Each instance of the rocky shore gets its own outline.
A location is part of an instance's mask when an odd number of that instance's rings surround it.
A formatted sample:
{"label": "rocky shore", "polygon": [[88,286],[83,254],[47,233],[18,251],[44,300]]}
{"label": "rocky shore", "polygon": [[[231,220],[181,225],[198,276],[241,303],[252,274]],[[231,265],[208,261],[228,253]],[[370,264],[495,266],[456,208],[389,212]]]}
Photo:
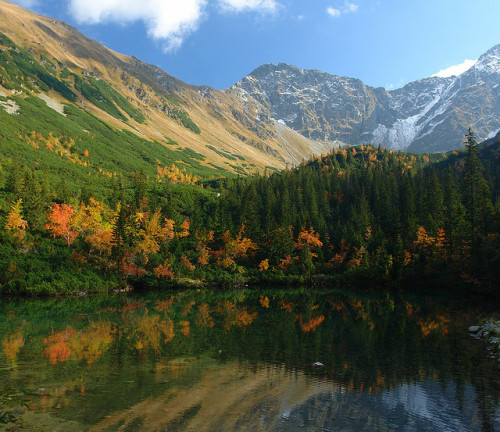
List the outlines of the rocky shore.
{"label": "rocky shore", "polygon": [[489,345],[488,350],[491,351],[491,356],[500,358],[500,321],[493,321],[488,320],[483,323],[484,324],[471,326],[468,328],[469,334],[477,339],[485,340]]}

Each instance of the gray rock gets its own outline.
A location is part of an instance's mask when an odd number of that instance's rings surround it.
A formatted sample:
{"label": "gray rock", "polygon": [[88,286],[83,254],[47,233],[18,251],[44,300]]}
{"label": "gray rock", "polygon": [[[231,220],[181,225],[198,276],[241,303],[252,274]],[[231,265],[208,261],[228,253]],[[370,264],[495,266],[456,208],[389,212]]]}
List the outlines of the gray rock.
{"label": "gray rock", "polygon": [[382,88],[373,88],[356,79],[332,75],[315,70],[305,70],[282,63],[275,65],[270,64],[262,65],[237,83],[229,90],[246,98],[251,97],[260,103],[264,111],[268,111],[270,117],[309,138],[325,142],[340,142],[354,145],[371,143],[386,146],[390,149],[417,152],[438,152],[461,148],[465,131],[462,116],[465,111],[469,123],[474,125],[478,137],[484,137],[500,127],[500,89],[498,85],[500,73],[500,43],[481,56],[476,64],[460,76],[442,78],[432,77],[409,83],[402,88],[389,91]]}
{"label": "gray rock", "polygon": [[482,328],[479,326],[470,326],[468,329],[469,332],[472,333],[476,333]]}
{"label": "gray rock", "polygon": [[489,322],[487,322],[483,327],[483,332],[489,332],[489,331],[494,329],[495,328],[494,324],[493,324]]}

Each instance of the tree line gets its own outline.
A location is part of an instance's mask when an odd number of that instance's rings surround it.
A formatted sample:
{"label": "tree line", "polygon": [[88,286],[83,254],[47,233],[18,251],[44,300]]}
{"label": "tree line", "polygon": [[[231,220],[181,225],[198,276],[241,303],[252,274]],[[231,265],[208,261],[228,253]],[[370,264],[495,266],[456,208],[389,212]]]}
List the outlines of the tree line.
{"label": "tree line", "polygon": [[284,281],[315,281],[319,274],[342,281],[369,280],[384,283],[424,280],[449,288],[458,284],[474,291],[492,292],[499,279],[500,252],[497,245],[499,233],[497,152],[490,148],[488,163],[483,165],[474,135],[470,130],[465,139],[465,152],[446,155],[415,155],[369,146],[342,148],[319,156],[293,169],[256,177],[199,181],[197,186],[150,178],[135,172],[127,182],[121,177],[112,177],[108,196],[97,197],[84,187],[77,198],[64,191],[64,182],[55,190],[31,170],[22,169],[15,161],[10,166],[4,190],[4,217],[0,258],[2,292],[67,293],[69,279],[71,288],[86,291],[126,284],[162,288],[184,279],[209,282]]}

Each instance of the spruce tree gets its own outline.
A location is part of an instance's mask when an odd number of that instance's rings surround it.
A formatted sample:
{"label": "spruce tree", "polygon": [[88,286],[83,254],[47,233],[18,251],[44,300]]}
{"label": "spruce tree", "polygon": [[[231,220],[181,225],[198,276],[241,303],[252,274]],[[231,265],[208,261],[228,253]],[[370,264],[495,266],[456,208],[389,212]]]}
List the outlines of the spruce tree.
{"label": "spruce tree", "polygon": [[6,181],[6,185],[5,187],[7,191],[13,193],[17,197],[19,197],[21,193],[23,184],[22,170],[22,166],[19,160],[19,154],[16,154],[15,158],[12,160],[9,172]]}
{"label": "spruce tree", "polygon": [[489,187],[482,173],[482,164],[479,155],[479,146],[470,127],[465,138],[465,145],[467,152],[465,163],[464,178],[464,194],[467,219],[470,226],[470,235],[473,243],[477,243],[480,234],[485,233],[489,218],[493,211],[490,196]]}
{"label": "spruce tree", "polygon": [[21,192],[21,197],[23,201],[24,216],[29,226],[33,229],[42,229],[45,220],[46,204],[43,199],[42,191],[40,186],[33,171],[28,170],[25,175]]}

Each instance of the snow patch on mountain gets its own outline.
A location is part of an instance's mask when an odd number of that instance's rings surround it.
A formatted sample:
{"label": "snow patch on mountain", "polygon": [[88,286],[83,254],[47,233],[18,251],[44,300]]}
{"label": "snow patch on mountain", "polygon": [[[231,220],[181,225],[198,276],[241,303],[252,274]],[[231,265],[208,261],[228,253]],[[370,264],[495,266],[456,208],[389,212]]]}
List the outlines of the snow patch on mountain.
{"label": "snow patch on mountain", "polygon": [[495,137],[500,131],[500,128],[498,129],[494,131],[493,131],[487,135],[486,139],[490,139]]}
{"label": "snow patch on mountain", "polygon": [[445,108],[441,107],[433,116],[421,122],[433,107],[435,107],[441,100],[441,94],[443,86],[437,92],[433,100],[423,107],[419,113],[402,119],[398,119],[388,128],[380,123],[373,133],[375,144],[386,145],[390,148],[396,150],[403,150],[409,147],[414,141],[425,126],[431,123],[432,119],[444,112]]}
{"label": "snow patch on mountain", "polygon": [[467,59],[463,63],[446,68],[432,75],[432,77],[439,77],[443,78],[461,75],[463,73],[469,69],[476,64],[478,60]]}
{"label": "snow patch on mountain", "polygon": [[391,149],[417,151],[445,151],[462,147],[463,129],[471,125],[479,136],[487,135],[492,129],[496,129],[500,121],[500,94],[498,90],[500,82],[500,44],[480,56],[478,61],[465,72],[455,70],[447,73],[445,77],[433,76],[409,83],[396,90],[387,90],[368,86],[358,79],[337,76],[314,70],[305,70],[281,63],[277,65],[267,64],[256,69],[252,74],[238,82],[232,89],[245,90],[245,95],[263,104],[271,117],[282,126],[288,126],[309,139],[332,143],[336,141],[353,145],[371,143],[383,145]]}
{"label": "snow patch on mountain", "polygon": [[482,56],[480,58],[474,67],[476,71],[488,74],[496,73],[500,73],[500,45],[497,45]]}

